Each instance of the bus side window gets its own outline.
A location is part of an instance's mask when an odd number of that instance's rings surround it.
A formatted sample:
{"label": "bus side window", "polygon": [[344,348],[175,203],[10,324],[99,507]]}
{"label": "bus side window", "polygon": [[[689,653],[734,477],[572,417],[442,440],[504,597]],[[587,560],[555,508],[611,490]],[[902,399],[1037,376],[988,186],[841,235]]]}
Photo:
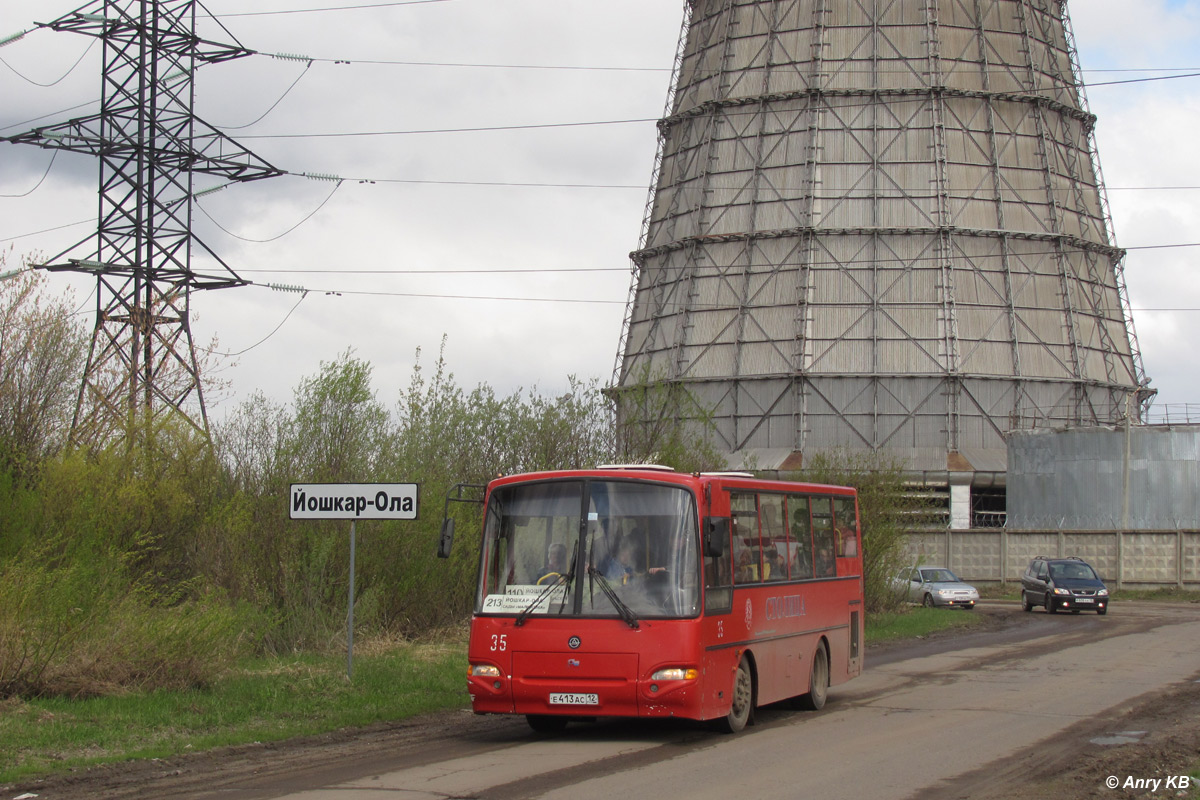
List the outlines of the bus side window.
{"label": "bus side window", "polygon": [[[725,524],[724,529],[724,545],[720,556],[704,555],[704,566],[705,596],[704,600],[705,613],[729,612],[732,607],[732,561],[729,538],[731,525]],[[723,519],[718,522],[728,522]]]}
{"label": "bus side window", "polygon": [[851,558],[857,557],[859,552],[857,519],[854,498],[840,497],[834,500],[835,521],[837,538],[837,556]]}
{"label": "bus side window", "polygon": [[757,496],[753,493],[731,493],[733,557],[736,584],[755,583],[761,581],[761,549],[759,541],[758,525]]}
{"label": "bus side window", "polygon": [[787,511],[790,521],[790,535],[789,548],[791,552],[789,568],[792,579],[811,579],[814,573],[813,569],[812,530],[808,497],[791,495],[787,499]]}
{"label": "bus side window", "polygon": [[788,546],[787,536],[782,521],[784,511],[782,495],[762,494],[759,498],[759,503],[762,547],[763,551],[763,580],[768,581],[779,581],[786,580],[788,576],[788,567],[786,561]]}
{"label": "bus side window", "polygon": [[814,539],[814,565],[817,578],[836,576],[835,548],[832,509],[832,501],[830,497],[813,497],[811,501],[812,505],[812,520]]}

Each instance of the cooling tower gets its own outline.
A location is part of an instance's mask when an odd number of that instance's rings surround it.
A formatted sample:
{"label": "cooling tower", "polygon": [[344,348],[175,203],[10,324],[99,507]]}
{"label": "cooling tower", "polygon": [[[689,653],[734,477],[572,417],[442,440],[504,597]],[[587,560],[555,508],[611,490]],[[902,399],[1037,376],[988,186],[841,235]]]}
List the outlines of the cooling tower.
{"label": "cooling tower", "polygon": [[1122,276],[1124,251],[1115,244],[1065,2],[1054,0],[692,0],[688,2],[639,249],[632,254],[633,278],[614,379],[615,392],[653,384],[681,390],[711,417],[715,444],[738,463],[765,469],[796,467],[806,454],[840,448],[891,452],[916,472],[1004,474],[1006,431],[1121,422],[1150,402]]}

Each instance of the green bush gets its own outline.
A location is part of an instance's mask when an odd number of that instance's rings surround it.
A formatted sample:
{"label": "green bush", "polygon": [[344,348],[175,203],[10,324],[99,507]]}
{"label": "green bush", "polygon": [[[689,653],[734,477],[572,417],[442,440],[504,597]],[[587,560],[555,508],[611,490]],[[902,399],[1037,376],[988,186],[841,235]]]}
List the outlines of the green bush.
{"label": "green bush", "polygon": [[904,491],[902,464],[884,455],[836,450],[828,453],[817,453],[810,457],[804,470],[786,477],[817,483],[852,486],[858,490],[860,519],[863,543],[864,603],[868,614],[894,610],[900,606],[902,599],[889,582],[905,565],[903,549],[905,532],[905,521],[923,501]]}
{"label": "green bush", "polygon": [[157,605],[144,593],[120,587],[114,577],[116,564],[79,559],[63,567],[47,568],[35,560],[7,565],[0,573],[0,696],[92,695],[137,688],[182,688],[208,685],[241,656],[250,651],[261,626],[252,610],[213,598],[186,601],[170,606]]}

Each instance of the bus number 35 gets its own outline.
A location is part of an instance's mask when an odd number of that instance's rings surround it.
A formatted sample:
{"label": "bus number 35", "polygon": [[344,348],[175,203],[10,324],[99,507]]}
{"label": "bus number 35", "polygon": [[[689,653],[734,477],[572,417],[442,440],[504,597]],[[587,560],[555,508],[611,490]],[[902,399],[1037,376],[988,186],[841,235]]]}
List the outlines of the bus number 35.
{"label": "bus number 35", "polygon": [[491,637],[491,651],[505,651],[507,648],[507,634],[494,635],[494,633]]}

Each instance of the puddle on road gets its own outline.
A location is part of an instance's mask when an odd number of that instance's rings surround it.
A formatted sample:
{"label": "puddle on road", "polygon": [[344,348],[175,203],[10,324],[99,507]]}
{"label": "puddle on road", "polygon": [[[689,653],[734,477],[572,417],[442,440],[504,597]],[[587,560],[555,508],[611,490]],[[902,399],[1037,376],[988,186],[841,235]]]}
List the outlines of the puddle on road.
{"label": "puddle on road", "polygon": [[1107,736],[1094,738],[1088,741],[1094,744],[1104,746],[1112,746],[1137,743],[1146,735],[1147,731],[1122,731]]}

